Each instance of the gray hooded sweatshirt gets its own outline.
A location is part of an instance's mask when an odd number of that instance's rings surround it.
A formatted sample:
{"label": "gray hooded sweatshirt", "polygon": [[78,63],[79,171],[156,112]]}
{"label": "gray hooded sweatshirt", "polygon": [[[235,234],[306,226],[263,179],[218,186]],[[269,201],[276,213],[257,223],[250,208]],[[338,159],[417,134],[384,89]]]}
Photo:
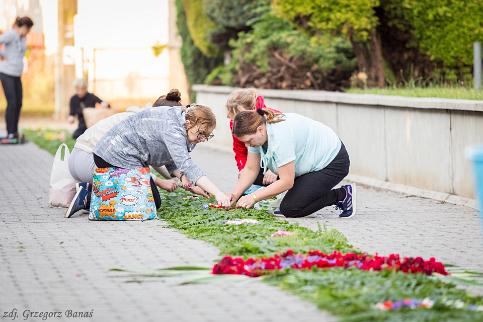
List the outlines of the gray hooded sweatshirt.
{"label": "gray hooded sweatshirt", "polygon": [[189,154],[194,146],[188,140],[185,125],[185,114],[180,107],[152,107],[137,113],[113,127],[96,145],[94,153],[109,163],[115,166],[129,169],[148,166],[166,166],[168,171],[172,172],[177,169],[186,175],[191,182],[196,183],[199,178],[205,175],[201,169],[193,162]]}

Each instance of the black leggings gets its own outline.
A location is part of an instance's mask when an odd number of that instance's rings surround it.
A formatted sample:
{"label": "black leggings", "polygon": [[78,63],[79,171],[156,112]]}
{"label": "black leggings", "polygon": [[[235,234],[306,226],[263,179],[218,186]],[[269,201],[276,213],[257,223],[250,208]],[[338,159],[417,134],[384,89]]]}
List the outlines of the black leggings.
{"label": "black leggings", "polygon": [[7,134],[18,134],[18,126],[22,104],[23,97],[21,77],[11,76],[0,72],[0,78],[4,92],[6,98],[7,104],[5,115]]}
{"label": "black leggings", "polygon": [[[161,208],[161,199],[159,191],[152,177],[150,175],[150,183],[155,203],[157,209]],[[115,166],[114,166],[103,159],[94,153],[93,155],[94,157],[94,161],[97,167],[100,168],[120,168]]]}
{"label": "black leggings", "polygon": [[280,210],[283,215],[287,217],[302,217],[307,216],[327,206],[334,205],[345,198],[345,192],[343,188],[331,189],[335,186],[349,173],[350,160],[345,146],[342,144],[340,151],[332,162],[322,170],[305,174],[295,178],[294,186],[287,192],[280,205]]}

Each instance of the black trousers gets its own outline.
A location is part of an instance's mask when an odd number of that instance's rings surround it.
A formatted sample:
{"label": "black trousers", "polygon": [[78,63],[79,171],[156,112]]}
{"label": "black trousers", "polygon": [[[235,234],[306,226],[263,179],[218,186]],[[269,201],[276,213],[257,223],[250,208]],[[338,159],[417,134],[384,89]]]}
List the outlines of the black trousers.
{"label": "black trousers", "polygon": [[18,126],[22,104],[23,96],[21,77],[11,76],[0,72],[0,78],[7,102],[7,106],[5,116],[7,132],[9,134],[18,134]]}
{"label": "black trousers", "polygon": [[[150,177],[150,183],[155,203],[156,208],[159,209],[161,206],[161,199],[159,191],[152,177]],[[94,161],[95,163],[98,168],[109,168],[107,167],[114,168],[119,168],[115,166],[114,166],[103,159],[94,153],[93,155],[94,157]]]}
{"label": "black trousers", "polygon": [[295,178],[294,186],[287,192],[280,205],[280,210],[283,215],[287,217],[303,217],[311,214],[327,206],[334,205],[345,198],[345,192],[343,188],[331,189],[335,186],[349,173],[350,160],[345,146],[342,144],[340,151],[332,162],[328,166],[321,170],[303,175]]}

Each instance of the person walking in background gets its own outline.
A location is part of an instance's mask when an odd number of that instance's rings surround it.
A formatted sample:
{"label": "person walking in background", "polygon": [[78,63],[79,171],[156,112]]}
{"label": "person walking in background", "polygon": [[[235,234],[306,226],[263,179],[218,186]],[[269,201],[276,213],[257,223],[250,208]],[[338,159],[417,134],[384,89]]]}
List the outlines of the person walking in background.
{"label": "person walking in background", "polygon": [[23,92],[21,78],[24,66],[23,60],[26,50],[26,37],[34,24],[31,18],[26,17],[17,17],[12,28],[0,36],[0,44],[4,46],[3,50],[0,50],[0,78],[6,99],[7,105],[5,116],[7,132],[7,136],[1,139],[1,143],[18,143],[21,139],[18,130],[18,126],[23,97]]}
{"label": "person walking in background", "polygon": [[108,107],[110,105],[106,102],[104,102],[98,97],[94,94],[87,91],[87,85],[85,81],[81,79],[76,79],[74,83],[76,94],[71,97],[69,105],[70,109],[68,121],[73,124],[76,116],[78,119],[78,125],[77,129],[73,132],[73,138],[76,139],[80,136],[86,131],[87,127],[84,117],[83,112],[84,108],[94,108],[100,106]]}

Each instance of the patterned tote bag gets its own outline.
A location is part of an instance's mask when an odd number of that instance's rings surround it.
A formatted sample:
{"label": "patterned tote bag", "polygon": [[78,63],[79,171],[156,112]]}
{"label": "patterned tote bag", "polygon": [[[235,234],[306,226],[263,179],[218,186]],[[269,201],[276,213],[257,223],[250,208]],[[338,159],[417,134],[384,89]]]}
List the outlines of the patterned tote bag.
{"label": "patterned tote bag", "polygon": [[150,169],[148,167],[134,169],[112,168],[96,168],[93,177],[93,186],[91,199],[89,220],[148,220],[156,218],[156,209],[150,183]]}

